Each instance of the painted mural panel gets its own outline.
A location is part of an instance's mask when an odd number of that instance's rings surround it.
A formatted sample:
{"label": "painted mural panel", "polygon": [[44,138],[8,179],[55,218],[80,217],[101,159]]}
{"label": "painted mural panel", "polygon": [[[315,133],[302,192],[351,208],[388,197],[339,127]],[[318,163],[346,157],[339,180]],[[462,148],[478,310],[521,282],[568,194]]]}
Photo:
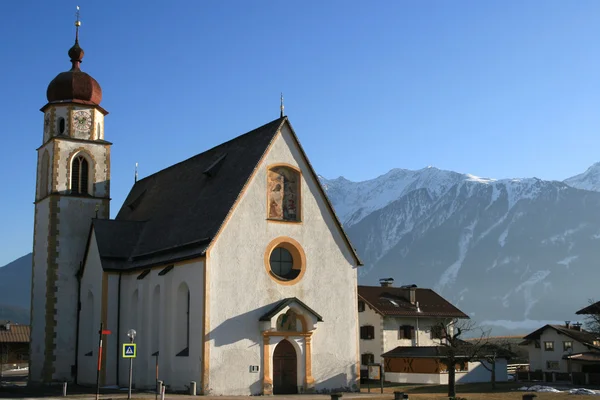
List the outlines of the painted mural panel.
{"label": "painted mural panel", "polygon": [[269,170],[268,175],[268,218],[273,219],[291,221],[298,221],[300,217],[299,212],[299,205],[300,201],[299,190],[299,174],[291,168],[281,167],[276,167]]}

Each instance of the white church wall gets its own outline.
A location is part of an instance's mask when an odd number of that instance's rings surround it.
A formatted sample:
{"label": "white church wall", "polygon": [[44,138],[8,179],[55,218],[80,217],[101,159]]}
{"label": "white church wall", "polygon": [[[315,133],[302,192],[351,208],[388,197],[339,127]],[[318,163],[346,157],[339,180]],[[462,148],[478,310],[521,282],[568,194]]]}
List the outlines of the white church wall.
{"label": "white church wall", "polygon": [[[312,177],[298,150],[294,146],[291,135],[285,127],[283,134],[278,135],[230,219],[218,238],[208,257],[210,288],[210,374],[208,388],[210,394],[244,395],[262,393],[262,373],[249,373],[249,365],[262,365],[262,340],[258,319],[277,302],[287,297],[297,297],[321,315],[325,321],[318,323],[312,339],[312,371],[316,389],[352,388],[357,382],[359,349],[358,344],[357,296],[356,292],[357,272],[354,259],[319,192],[318,183]],[[301,191],[302,223],[286,223],[268,222],[266,213],[267,167],[276,163],[286,163],[299,167],[302,172]],[[300,281],[290,286],[279,284],[272,279],[265,269],[264,258],[267,244],[281,236],[293,238],[300,243],[306,255],[306,272]]]}
{"label": "white church wall", "polygon": [[[197,260],[175,264],[174,268],[165,275],[158,275],[163,268],[155,268],[141,280],[136,279],[144,271],[123,274],[121,285],[121,331],[119,345],[128,340],[126,334],[131,327],[137,331],[136,341],[138,354],[134,362],[134,382],[137,388],[153,388],[155,384],[156,359],[152,354],[159,350],[159,379],[175,390],[185,390],[190,381],[196,381],[200,390],[202,338],[204,260]],[[176,318],[182,316],[178,306],[178,290],[183,283],[190,290],[189,343],[189,356],[177,356],[185,347],[181,348],[181,331],[187,329],[187,321]],[[119,379],[121,385],[128,383],[129,360],[120,358]],[[134,294],[137,290],[137,302]]]}
{"label": "white church wall", "polygon": [[59,211],[59,223],[58,234],[56,238],[57,248],[57,264],[59,268],[55,285],[58,289],[56,299],[56,310],[60,310],[55,317],[56,323],[55,354],[56,359],[54,363],[55,373],[52,379],[59,380],[71,380],[71,366],[75,364],[75,352],[77,317],[78,285],[76,276],[83,258],[91,223],[91,218],[95,213],[96,204],[100,205],[101,213],[103,209],[99,200],[81,197],[60,197],[58,205]]}
{"label": "white church wall", "polygon": [[103,271],[100,262],[99,254],[94,232],[92,234],[90,244],[86,261],[84,267],[84,271],[81,281],[81,311],[79,319],[78,374],[78,383],[84,385],[94,385],[96,381],[96,373],[98,353],[98,332],[101,320],[102,300],[102,287]]}
{"label": "white church wall", "polygon": [[47,198],[35,204],[35,215],[36,213],[34,232],[35,232],[34,243],[32,281],[31,328],[30,363],[30,379],[34,382],[38,382],[42,380],[42,367],[44,362],[45,342],[45,314],[46,292],[46,276],[48,233],[49,226],[48,222],[49,208],[49,199]]}

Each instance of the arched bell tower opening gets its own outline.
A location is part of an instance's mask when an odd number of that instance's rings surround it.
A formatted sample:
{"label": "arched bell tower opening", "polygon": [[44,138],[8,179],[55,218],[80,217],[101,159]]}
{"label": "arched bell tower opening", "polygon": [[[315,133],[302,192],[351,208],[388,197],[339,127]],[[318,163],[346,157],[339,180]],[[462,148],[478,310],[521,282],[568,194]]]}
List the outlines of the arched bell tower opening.
{"label": "arched bell tower opening", "polygon": [[[71,69],[58,74],[49,84],[46,92],[48,103],[40,109],[44,114],[42,120],[43,132],[41,145],[38,150],[37,180],[36,184],[32,270],[31,331],[29,366],[29,383],[34,384],[76,380],[77,366],[77,329],[80,319],[79,301],[85,302],[86,297],[79,298],[79,285],[78,278],[92,219],[109,217],[110,183],[110,143],[104,140],[104,117],[109,113],[101,107],[102,91],[97,81],[80,68],[84,54],[78,40],[79,21],[76,21],[76,35],[75,42],[68,52],[71,62]],[[80,328],[97,332],[101,321],[96,315],[95,320]],[[102,135],[96,135],[94,130],[101,131]]]}
{"label": "arched bell tower opening", "polygon": [[285,338],[276,345],[273,355],[273,394],[294,394],[298,393],[298,388],[297,377],[298,373],[297,368],[297,357],[296,350],[292,344]]}

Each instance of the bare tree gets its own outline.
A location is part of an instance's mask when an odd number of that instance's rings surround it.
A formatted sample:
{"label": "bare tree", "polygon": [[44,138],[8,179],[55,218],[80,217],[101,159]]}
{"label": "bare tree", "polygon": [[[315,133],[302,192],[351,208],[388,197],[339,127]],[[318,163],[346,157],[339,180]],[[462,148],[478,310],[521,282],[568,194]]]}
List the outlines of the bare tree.
{"label": "bare tree", "polygon": [[600,302],[595,302],[594,299],[589,299],[588,302],[590,305],[584,309],[586,316],[584,320],[585,322],[585,326],[588,331],[600,334]]}
{"label": "bare tree", "polygon": [[485,343],[479,344],[478,358],[482,361],[481,365],[491,373],[491,381],[492,389],[496,389],[496,362],[502,358],[510,358],[514,356],[514,353],[510,350],[511,344],[506,340],[501,340],[493,343],[488,337]]}
{"label": "bare tree", "polygon": [[[480,358],[482,347],[486,344],[489,333],[480,328],[472,320],[456,319],[450,320],[443,320],[431,327],[432,336],[439,339],[440,351],[440,361],[447,367],[448,373],[448,397],[456,397],[456,365]],[[463,339],[466,334],[475,335],[474,339],[468,342]]]}

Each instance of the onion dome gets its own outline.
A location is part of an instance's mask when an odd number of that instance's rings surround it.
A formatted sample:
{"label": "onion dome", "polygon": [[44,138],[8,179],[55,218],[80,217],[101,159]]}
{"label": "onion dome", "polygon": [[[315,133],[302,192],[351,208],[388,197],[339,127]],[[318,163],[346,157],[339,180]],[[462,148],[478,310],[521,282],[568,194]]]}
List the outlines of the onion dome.
{"label": "onion dome", "polygon": [[72,65],[71,70],[58,74],[50,83],[47,89],[47,98],[49,103],[76,100],[90,102],[99,105],[102,99],[102,91],[100,86],[96,80],[86,73],[81,71],[80,66],[84,53],[78,42],[78,26],[76,22],[77,30],[75,44],[70,48],[68,52]]}

